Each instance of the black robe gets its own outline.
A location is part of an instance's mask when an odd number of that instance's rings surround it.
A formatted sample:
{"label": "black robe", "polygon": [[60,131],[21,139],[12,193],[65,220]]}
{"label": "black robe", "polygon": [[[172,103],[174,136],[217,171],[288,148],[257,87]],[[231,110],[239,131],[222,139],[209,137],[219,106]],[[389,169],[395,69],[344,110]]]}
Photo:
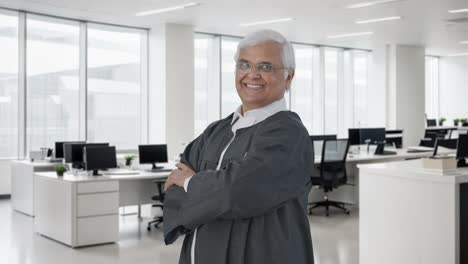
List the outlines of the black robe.
{"label": "black robe", "polygon": [[180,186],[171,186],[166,193],[164,207],[164,220],[165,244],[171,244],[181,235],[186,234],[182,248],[179,264],[191,264],[191,246],[194,235],[194,230],[198,227],[195,249],[195,264],[309,264],[314,263],[311,237],[307,209],[307,200],[311,185],[310,178],[313,167],[313,156],[311,143],[308,133],[297,114],[289,111],[281,111],[250,127],[238,129],[234,140],[226,151],[220,169],[216,171],[217,163],[222,151],[234,135],[231,130],[232,115],[219,121],[213,123],[197,138],[188,145],[183,154],[181,161],[193,168],[196,173],[190,180],[187,193]]}

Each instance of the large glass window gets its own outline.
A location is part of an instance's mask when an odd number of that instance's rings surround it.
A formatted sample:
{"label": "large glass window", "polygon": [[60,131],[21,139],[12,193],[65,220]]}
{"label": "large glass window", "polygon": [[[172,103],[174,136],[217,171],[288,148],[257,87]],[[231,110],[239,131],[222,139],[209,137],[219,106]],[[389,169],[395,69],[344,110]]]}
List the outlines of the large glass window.
{"label": "large glass window", "polygon": [[222,97],[221,101],[222,117],[223,118],[227,116],[236,110],[239,105],[241,105],[241,101],[237,93],[235,85],[235,65],[234,56],[240,39],[227,37],[222,37],[221,44],[221,53],[222,51],[221,60],[221,75]]}
{"label": "large glass window", "polygon": [[87,82],[87,117],[88,121],[87,138],[89,142],[109,142],[121,149],[135,149],[138,144],[142,142],[141,133],[142,122],[147,122],[142,117],[142,85],[141,75],[142,71],[141,52],[142,41],[146,41],[146,31],[128,30],[118,27],[112,27],[92,24],[88,24],[88,48],[87,53],[88,57]]}
{"label": "large glass window", "polygon": [[196,34],[194,43],[195,53],[195,66],[195,96],[194,100],[195,128],[194,132],[196,137],[197,136],[202,133],[205,128],[213,121],[219,120],[220,116],[220,80],[219,75],[220,55],[219,51],[220,37],[206,34]]}
{"label": "large glass window", "polygon": [[31,15],[27,15],[27,63],[27,97],[26,101],[27,109],[26,119],[27,123],[27,150],[36,150],[42,147],[52,147],[55,141],[79,139],[79,31],[79,23]]}
{"label": "large glass window", "polygon": [[296,66],[295,75],[291,89],[291,110],[295,111],[300,116],[303,123],[310,133],[312,133],[314,125],[313,119],[314,115],[313,106],[314,108],[314,100],[313,69],[313,62],[315,58],[314,50],[318,48],[311,46],[294,44]]}
{"label": "large glass window", "polygon": [[0,13],[0,121],[0,158],[14,157],[18,157],[18,70],[18,16],[15,14]]}
{"label": "large glass window", "polygon": [[427,118],[439,118],[439,57],[426,56],[425,71],[426,84],[425,89],[425,109]]}
{"label": "large glass window", "polygon": [[353,51],[353,68],[354,100],[354,127],[360,127],[367,124],[368,108],[367,98],[368,90],[368,66],[370,62],[369,52],[365,51]]}
{"label": "large glass window", "polygon": [[324,48],[324,73],[325,77],[324,94],[324,104],[325,102],[324,113],[325,126],[324,133],[327,134],[336,134],[338,129],[338,76],[339,50],[332,48]]}

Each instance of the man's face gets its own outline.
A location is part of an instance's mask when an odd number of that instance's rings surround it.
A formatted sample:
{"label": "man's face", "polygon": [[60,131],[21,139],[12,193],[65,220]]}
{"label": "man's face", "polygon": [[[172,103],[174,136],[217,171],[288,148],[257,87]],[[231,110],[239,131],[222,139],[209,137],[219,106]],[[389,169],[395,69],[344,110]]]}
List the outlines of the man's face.
{"label": "man's face", "polygon": [[[284,67],[281,60],[281,45],[274,42],[268,42],[240,49],[237,63],[246,62],[253,67],[249,70],[236,69],[236,88],[243,104],[242,108],[243,112],[262,107],[282,98],[294,75],[293,71],[290,72],[285,80],[284,75],[284,69],[276,69]],[[257,64],[269,64],[276,68],[269,72],[263,72],[256,69]]]}

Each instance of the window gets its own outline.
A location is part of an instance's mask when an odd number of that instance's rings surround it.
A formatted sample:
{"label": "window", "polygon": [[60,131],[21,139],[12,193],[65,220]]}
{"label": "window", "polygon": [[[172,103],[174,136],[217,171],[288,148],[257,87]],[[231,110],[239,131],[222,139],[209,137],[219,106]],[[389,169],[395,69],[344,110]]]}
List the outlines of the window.
{"label": "window", "polygon": [[145,122],[142,106],[142,90],[142,44],[147,38],[146,31],[134,30],[92,24],[88,24],[88,45],[87,56],[88,60],[87,77],[87,117],[88,121],[87,132],[87,141],[92,142],[109,142],[121,149],[135,149],[138,144],[145,141],[142,137],[142,123]]}
{"label": "window", "polygon": [[195,127],[194,132],[196,137],[197,136],[202,133],[209,124],[214,121],[219,120],[220,116],[220,106],[219,102],[220,94],[220,82],[219,73],[220,57],[219,53],[220,37],[204,34],[196,34],[194,43],[195,51],[195,96],[194,110],[195,118]]}
{"label": "window", "polygon": [[43,147],[53,147],[55,141],[70,140],[79,140],[79,31],[79,23],[27,14],[27,48],[26,52],[27,62],[27,97],[26,102],[27,110],[26,114],[27,126],[27,150],[37,150]]}
{"label": "window", "polygon": [[0,101],[0,158],[14,157],[18,156],[18,97],[18,17],[16,13],[0,13]]}
{"label": "window", "polygon": [[339,82],[338,78],[339,64],[339,55],[341,51],[337,49],[331,48],[324,48],[324,74],[325,78],[324,93],[324,118],[325,122],[324,133],[327,134],[336,134],[338,131],[338,88]]}
{"label": "window", "polygon": [[221,44],[221,80],[222,94],[221,105],[222,113],[221,118],[224,118],[229,115],[237,109],[242,103],[237,93],[235,85],[235,63],[234,56],[240,39],[236,38],[226,37],[222,37]]}

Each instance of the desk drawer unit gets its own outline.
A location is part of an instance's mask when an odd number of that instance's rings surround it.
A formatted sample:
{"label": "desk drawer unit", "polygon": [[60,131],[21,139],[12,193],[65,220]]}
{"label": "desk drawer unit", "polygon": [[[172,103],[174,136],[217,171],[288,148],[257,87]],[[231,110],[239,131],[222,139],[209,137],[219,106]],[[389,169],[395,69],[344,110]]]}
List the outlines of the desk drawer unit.
{"label": "desk drawer unit", "polygon": [[105,215],[107,216],[84,217],[77,219],[77,230],[80,232],[77,232],[77,245],[81,246],[98,244],[114,242],[118,240],[118,234],[119,228],[118,217],[115,215]]}

